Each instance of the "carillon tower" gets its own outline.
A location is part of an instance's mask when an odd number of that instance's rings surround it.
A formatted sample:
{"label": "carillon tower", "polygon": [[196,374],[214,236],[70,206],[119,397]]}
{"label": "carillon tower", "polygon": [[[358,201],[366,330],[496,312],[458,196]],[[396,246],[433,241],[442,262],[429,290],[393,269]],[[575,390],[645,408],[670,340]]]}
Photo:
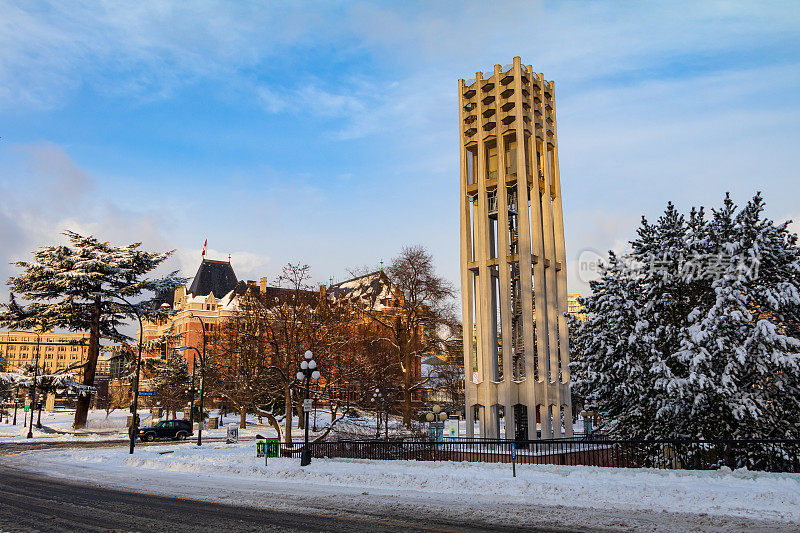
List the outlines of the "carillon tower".
{"label": "carillon tower", "polygon": [[468,436],[473,436],[474,421],[479,421],[481,437],[530,439],[572,437],[572,422],[567,325],[564,314],[567,310],[566,266],[554,94],[554,84],[515,57],[513,64],[478,73],[473,79],[459,81],[461,283]]}

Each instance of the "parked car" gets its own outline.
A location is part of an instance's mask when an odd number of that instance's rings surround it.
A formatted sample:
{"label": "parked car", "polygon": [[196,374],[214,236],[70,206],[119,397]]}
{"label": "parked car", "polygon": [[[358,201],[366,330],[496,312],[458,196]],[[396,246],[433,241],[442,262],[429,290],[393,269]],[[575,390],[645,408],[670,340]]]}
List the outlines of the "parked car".
{"label": "parked car", "polygon": [[152,441],[157,439],[170,438],[174,440],[184,440],[193,434],[191,425],[188,420],[172,420],[168,421],[163,421],[156,423],[153,427],[139,428],[138,437],[140,441],[145,442]]}

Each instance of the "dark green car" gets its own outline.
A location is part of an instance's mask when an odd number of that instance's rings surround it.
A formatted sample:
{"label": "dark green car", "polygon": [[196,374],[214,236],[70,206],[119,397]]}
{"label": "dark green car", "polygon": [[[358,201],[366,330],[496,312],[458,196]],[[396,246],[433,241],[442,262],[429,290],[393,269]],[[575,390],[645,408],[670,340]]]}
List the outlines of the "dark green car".
{"label": "dark green car", "polygon": [[145,442],[168,438],[175,440],[184,440],[193,434],[189,421],[182,420],[160,421],[153,426],[145,428],[139,428],[138,437],[140,441]]}

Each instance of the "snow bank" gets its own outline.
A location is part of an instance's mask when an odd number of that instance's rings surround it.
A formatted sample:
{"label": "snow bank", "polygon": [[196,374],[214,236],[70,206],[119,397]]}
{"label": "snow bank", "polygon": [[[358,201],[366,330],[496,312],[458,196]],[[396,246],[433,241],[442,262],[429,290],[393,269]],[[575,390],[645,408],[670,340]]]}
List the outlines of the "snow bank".
{"label": "snow bank", "polygon": [[303,491],[332,493],[340,489],[374,490],[394,494],[424,491],[428,494],[464,500],[479,494],[482,500],[530,505],[558,505],[602,509],[640,510],[742,517],[800,524],[800,475],[725,470],[702,472],[545,465],[517,465],[517,478],[512,478],[510,465],[473,463],[356,460],[350,459],[315,459],[310,467],[300,468],[298,459],[270,458],[266,467],[263,459],[256,458],[254,444],[241,443],[237,445],[211,444],[199,448],[187,445],[140,448],[132,458],[125,449],[68,449],[28,452],[5,458],[5,462],[52,475],[74,478],[78,472],[114,486],[141,488],[142,479],[148,480],[147,486],[169,493],[170,484],[189,480],[201,488],[200,496],[217,500],[221,491],[302,486]]}

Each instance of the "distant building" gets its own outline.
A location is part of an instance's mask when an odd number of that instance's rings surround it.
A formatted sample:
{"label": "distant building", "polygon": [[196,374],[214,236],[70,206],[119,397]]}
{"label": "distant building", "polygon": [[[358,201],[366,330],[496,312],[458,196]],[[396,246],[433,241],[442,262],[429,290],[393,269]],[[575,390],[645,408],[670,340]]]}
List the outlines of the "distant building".
{"label": "distant building", "polygon": [[[146,352],[142,357],[165,357],[170,349],[174,349],[180,346],[193,346],[202,351],[204,326],[208,334],[215,331],[239,309],[237,296],[244,293],[248,286],[256,288],[255,281],[239,282],[229,261],[203,259],[188,289],[183,286],[178,287],[167,301],[174,313],[168,319],[157,322],[144,321],[143,338],[145,342],[157,340],[168,334],[174,335],[174,342],[163,345],[159,350]],[[191,372],[194,361],[193,352],[188,350],[185,354]],[[266,278],[262,278],[261,284],[266,286]]]}
{"label": "distant building", "polygon": [[[166,301],[172,308],[172,313],[167,319],[156,322],[144,322],[143,338],[144,342],[168,339],[158,349],[145,351],[143,358],[165,357],[169,351],[181,346],[193,346],[202,352],[203,332],[199,317],[205,325],[209,347],[213,346],[215,334],[238,312],[240,299],[248,290],[278,302],[295,294],[288,289],[270,286],[264,276],[257,281],[239,281],[230,262],[203,259],[189,287],[178,287]],[[328,286],[320,285],[319,290],[304,290],[302,295],[310,302],[317,302],[326,299],[334,303],[347,301],[368,309],[384,319],[394,318],[399,312],[402,294],[392,288],[391,282],[382,270]],[[354,401],[364,395],[360,388],[368,385],[348,382],[344,387],[332,385],[329,394],[340,399],[346,397]],[[377,331],[380,327],[361,314],[355,314],[350,326],[354,335]],[[412,381],[419,381],[421,373],[419,358],[415,360],[411,371]],[[325,372],[332,382],[343,382],[333,378],[340,368],[335,361]],[[193,349],[182,352],[192,372],[195,355]],[[415,390],[411,400],[418,403],[421,393]],[[149,385],[145,381],[141,388],[146,391]],[[342,362],[342,368],[347,368],[346,364]]]}
{"label": "distant building", "polygon": [[[37,337],[39,350],[38,365],[40,373],[51,374],[61,372],[72,366],[77,366],[86,362],[88,351],[89,333],[66,333],[46,332],[41,334],[25,331],[0,331],[0,368],[4,368],[8,372],[19,372],[24,366],[37,364]],[[75,381],[81,381],[83,377],[83,368],[77,368],[73,371]]]}
{"label": "distant building", "polygon": [[98,357],[96,369],[96,379],[109,379],[111,376],[112,358],[112,354],[106,353],[100,353]]}
{"label": "distant building", "polygon": [[567,294],[567,310],[568,314],[576,318],[581,321],[583,321],[586,319],[586,315],[585,310],[578,300],[582,296],[576,292],[573,294]]}
{"label": "distant building", "polygon": [[[166,357],[168,350],[183,346],[192,346],[202,351],[203,339],[201,320],[205,326],[208,339],[224,325],[238,310],[239,298],[248,291],[254,291],[278,301],[285,295],[294,294],[288,289],[270,286],[265,276],[258,281],[239,281],[230,262],[203,259],[188,289],[181,285],[166,302],[172,307],[173,313],[168,319],[157,322],[143,322],[143,338],[145,342],[158,340],[172,335],[174,340],[169,341],[156,350],[146,352],[143,357]],[[356,301],[385,317],[393,316],[398,313],[398,300],[401,296],[391,288],[391,282],[383,271],[377,271],[329,286],[321,285],[319,289],[302,291],[309,300],[329,299],[333,301],[342,300]],[[194,363],[194,352],[188,350],[183,352],[188,361],[190,373]],[[415,380],[420,376],[419,361],[411,371]]]}

